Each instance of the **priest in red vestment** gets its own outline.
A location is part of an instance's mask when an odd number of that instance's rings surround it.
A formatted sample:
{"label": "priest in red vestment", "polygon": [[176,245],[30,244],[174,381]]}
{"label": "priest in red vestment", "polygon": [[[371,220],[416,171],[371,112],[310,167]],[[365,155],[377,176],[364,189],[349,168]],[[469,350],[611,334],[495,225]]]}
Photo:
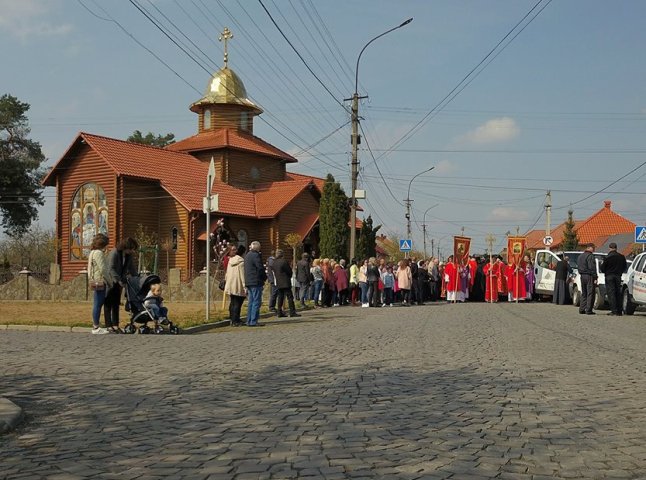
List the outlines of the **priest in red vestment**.
{"label": "priest in red vestment", "polygon": [[511,264],[507,266],[507,274],[509,290],[509,301],[524,301],[526,297],[525,275],[525,271],[527,267],[527,263],[523,261],[517,265]]}
{"label": "priest in red vestment", "polygon": [[446,297],[449,302],[457,300],[456,292],[459,287],[458,278],[458,269],[456,265],[453,260],[454,257],[451,255],[447,260],[444,271],[444,278],[446,286]]}
{"label": "priest in red vestment", "polygon": [[485,275],[486,281],[486,285],[485,302],[498,302],[498,287],[499,265],[492,257],[491,262],[484,266],[483,271]]}
{"label": "priest in red vestment", "polygon": [[503,296],[507,297],[508,293],[508,289],[506,273],[506,264],[502,261],[502,257],[498,256],[496,263],[498,267],[498,292],[499,296]]}

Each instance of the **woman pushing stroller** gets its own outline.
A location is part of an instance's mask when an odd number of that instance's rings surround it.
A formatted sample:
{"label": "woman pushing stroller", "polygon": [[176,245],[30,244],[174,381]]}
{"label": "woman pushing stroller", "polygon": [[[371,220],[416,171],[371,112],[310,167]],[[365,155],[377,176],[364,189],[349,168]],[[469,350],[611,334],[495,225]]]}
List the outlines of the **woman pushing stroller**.
{"label": "woman pushing stroller", "polygon": [[106,294],[104,312],[106,328],[111,330],[116,333],[123,333],[119,327],[119,318],[120,302],[123,290],[126,285],[128,276],[136,276],[138,272],[135,266],[134,259],[134,253],[138,250],[139,246],[138,242],[130,236],[118,242],[113,250],[108,254],[106,262],[107,266],[107,274],[106,279],[108,288]]}

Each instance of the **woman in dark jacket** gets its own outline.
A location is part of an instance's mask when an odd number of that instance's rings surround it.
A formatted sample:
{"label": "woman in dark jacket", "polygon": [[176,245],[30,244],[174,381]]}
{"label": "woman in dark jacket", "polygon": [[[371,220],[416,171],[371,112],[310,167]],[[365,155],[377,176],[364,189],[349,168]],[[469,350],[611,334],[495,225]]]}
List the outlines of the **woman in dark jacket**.
{"label": "woman in dark jacket", "polygon": [[119,313],[121,296],[128,276],[133,276],[137,275],[137,270],[134,263],[134,255],[139,247],[138,242],[131,237],[127,237],[119,242],[113,250],[108,254],[106,262],[107,274],[107,290],[104,309],[106,328],[111,330],[116,333],[120,333],[119,324]]}
{"label": "woman in dark jacket", "polygon": [[368,298],[370,306],[377,307],[381,305],[380,298],[379,284],[380,274],[379,270],[376,264],[376,260],[373,256],[369,260],[366,274],[368,287]]}

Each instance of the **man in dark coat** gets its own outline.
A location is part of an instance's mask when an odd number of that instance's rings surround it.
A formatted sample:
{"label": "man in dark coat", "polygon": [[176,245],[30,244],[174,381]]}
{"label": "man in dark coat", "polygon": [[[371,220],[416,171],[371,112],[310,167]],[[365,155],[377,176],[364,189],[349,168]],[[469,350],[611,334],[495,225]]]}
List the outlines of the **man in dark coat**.
{"label": "man in dark coat", "polygon": [[310,264],[309,257],[309,253],[303,253],[301,260],[298,261],[296,267],[296,280],[299,286],[299,299],[302,306],[305,307],[305,303],[311,284]]}
{"label": "man in dark coat", "polygon": [[607,295],[610,308],[608,315],[613,315],[622,316],[622,300],[621,277],[627,268],[627,264],[625,256],[617,251],[617,244],[613,242],[609,244],[609,252],[601,266],[601,270],[605,275],[605,282]]}
{"label": "man in dark coat", "polygon": [[273,277],[273,273],[272,268],[275,257],[274,258],[275,252],[272,250],[267,260],[266,268],[267,280],[270,286],[269,307],[270,312],[276,312],[276,306],[277,296],[278,292],[275,286],[275,281]]}
{"label": "man in dark coat", "polygon": [[580,255],[577,261],[578,272],[581,280],[581,302],[579,308],[579,313],[582,314],[594,315],[593,308],[595,300],[597,277],[596,262],[593,254],[594,250],[593,245],[586,248],[584,253]]}
{"label": "man in dark coat", "polygon": [[300,316],[296,311],[292,289],[291,282],[293,271],[289,264],[285,259],[283,250],[278,249],[275,254],[275,258],[272,267],[276,287],[278,291],[277,308],[277,317],[287,317],[283,310],[283,306],[284,298],[287,297],[289,308],[289,317],[298,317]]}
{"label": "man in dark coat", "polygon": [[258,323],[263,287],[267,277],[264,265],[263,266],[260,250],[261,245],[257,240],[251,243],[250,249],[245,258],[244,264],[245,280],[245,286],[247,289],[248,305],[247,310],[247,326],[256,327]]}

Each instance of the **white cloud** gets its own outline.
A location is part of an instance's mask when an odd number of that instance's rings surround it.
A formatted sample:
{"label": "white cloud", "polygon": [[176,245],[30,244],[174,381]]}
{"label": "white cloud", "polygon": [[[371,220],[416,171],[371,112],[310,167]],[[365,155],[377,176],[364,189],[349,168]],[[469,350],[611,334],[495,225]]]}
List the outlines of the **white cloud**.
{"label": "white cloud", "polygon": [[436,164],[435,168],[433,172],[434,174],[438,174],[445,175],[455,173],[458,169],[456,165],[448,160],[442,160]]}
{"label": "white cloud", "polygon": [[513,139],[519,135],[520,129],[514,119],[509,117],[501,117],[489,120],[475,129],[459,137],[458,140],[461,143],[478,144],[499,143],[509,141]]}
{"label": "white cloud", "polygon": [[63,35],[70,32],[72,28],[70,24],[52,24],[47,18],[52,7],[52,3],[45,0],[0,0],[0,31],[4,30],[15,36],[24,40],[30,37],[39,36]]}
{"label": "white cloud", "polygon": [[529,212],[524,210],[520,210],[516,208],[508,207],[495,207],[489,215],[489,220],[499,220],[504,221],[517,222],[529,219]]}

